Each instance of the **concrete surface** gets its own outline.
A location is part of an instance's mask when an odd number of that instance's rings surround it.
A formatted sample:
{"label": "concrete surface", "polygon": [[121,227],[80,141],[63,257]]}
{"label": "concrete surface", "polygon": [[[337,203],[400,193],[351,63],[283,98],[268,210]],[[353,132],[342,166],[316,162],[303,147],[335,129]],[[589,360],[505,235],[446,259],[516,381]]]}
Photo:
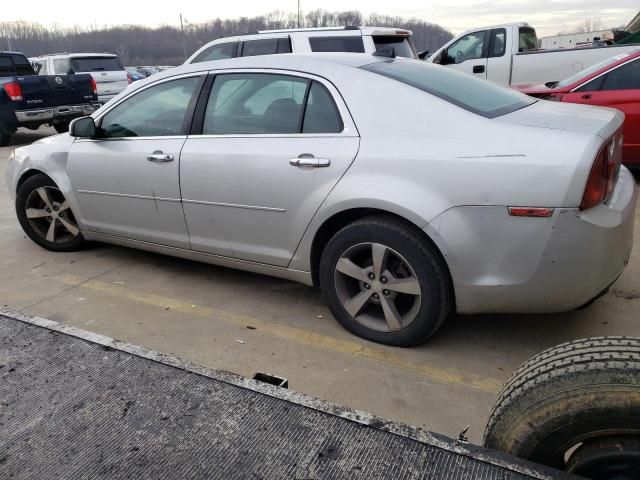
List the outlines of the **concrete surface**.
{"label": "concrete surface", "polygon": [[[247,377],[260,370],[288,378],[290,389],[454,437],[468,424],[470,440],[480,442],[484,425],[499,386],[515,368],[530,356],[546,348],[571,339],[595,335],[640,335],[640,253],[636,247],[628,268],[609,293],[588,309],[554,315],[511,315],[462,317],[450,319],[436,336],[420,347],[409,349],[385,347],[359,339],[344,331],[332,318],[318,290],[281,280],[103,244],[72,254],[47,252],[30,241],[21,231],[4,184],[0,187],[0,304],[48,318]],[[27,143],[54,132],[43,128],[36,132],[18,132],[13,143]],[[0,148],[0,169],[3,173],[11,147]]]}

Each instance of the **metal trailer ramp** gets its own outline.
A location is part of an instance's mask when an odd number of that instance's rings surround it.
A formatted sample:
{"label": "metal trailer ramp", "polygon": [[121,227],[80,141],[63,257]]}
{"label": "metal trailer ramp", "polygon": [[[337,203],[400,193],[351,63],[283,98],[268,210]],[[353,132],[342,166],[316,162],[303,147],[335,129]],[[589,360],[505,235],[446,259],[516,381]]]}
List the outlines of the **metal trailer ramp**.
{"label": "metal trailer ramp", "polygon": [[385,420],[231,374],[188,363],[172,357],[53,322],[4,310],[0,312],[0,479],[179,479],[278,478],[307,479],[335,478],[390,479],[528,479],[571,478],[565,474],[407,426]]}

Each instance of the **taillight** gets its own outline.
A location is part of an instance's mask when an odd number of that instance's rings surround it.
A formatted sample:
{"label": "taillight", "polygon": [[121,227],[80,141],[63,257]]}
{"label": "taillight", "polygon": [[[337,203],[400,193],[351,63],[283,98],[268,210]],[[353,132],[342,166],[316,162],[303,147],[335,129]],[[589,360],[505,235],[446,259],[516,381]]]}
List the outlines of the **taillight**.
{"label": "taillight", "polygon": [[600,150],[592,167],[585,189],[580,207],[581,211],[605,202],[609,199],[613,191],[620,170],[622,151],[622,134],[615,134]]}
{"label": "taillight", "polygon": [[15,82],[11,82],[4,85],[4,89],[6,93],[11,101],[22,101],[23,99],[21,87],[19,83]]}
{"label": "taillight", "polygon": [[133,81],[132,77],[129,72],[128,74],[127,72],[127,80],[130,85]]}
{"label": "taillight", "polygon": [[94,94],[98,93],[97,92],[97,85],[93,77],[91,77],[90,80],[91,87]]}

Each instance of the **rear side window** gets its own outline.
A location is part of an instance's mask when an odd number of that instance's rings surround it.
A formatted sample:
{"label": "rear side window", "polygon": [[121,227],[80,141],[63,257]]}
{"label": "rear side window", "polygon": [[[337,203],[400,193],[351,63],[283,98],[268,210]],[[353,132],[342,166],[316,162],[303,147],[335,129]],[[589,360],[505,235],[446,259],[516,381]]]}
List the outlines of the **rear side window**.
{"label": "rear side window", "polygon": [[340,133],[343,129],[343,124],[337,108],[331,96],[324,86],[314,81],[288,75],[252,73],[222,74],[216,77],[207,105],[202,133],[213,135],[236,134],[286,134],[309,133]]}
{"label": "rear side window", "polygon": [[487,118],[494,118],[517,110],[536,102],[533,98],[518,92],[455,70],[427,64],[423,62],[404,60],[394,60],[372,63],[359,68],[387,77],[411,86],[442,99],[454,105]]}
{"label": "rear side window", "polygon": [[197,63],[207,61],[217,60],[222,59],[232,58],[236,56],[238,46],[238,42],[229,42],[215,45],[205,50],[198,55],[191,63]]}
{"label": "rear side window", "polygon": [[538,47],[538,42],[535,30],[529,27],[519,27],[519,52],[524,52],[532,50],[536,50]]}
{"label": "rear side window", "polygon": [[259,40],[255,40],[247,41],[243,42],[242,53],[242,57],[276,54],[278,49],[278,39],[273,38],[271,39]]}
{"label": "rear side window", "polygon": [[601,89],[604,90],[623,90],[640,89],[640,60],[635,60],[619,67],[611,71],[607,74]]}
{"label": "rear side window", "polygon": [[15,67],[17,75],[34,75],[35,73],[31,65],[25,56],[21,55],[12,55],[12,57]]}
{"label": "rear side window", "polygon": [[339,36],[337,37],[313,37],[309,38],[310,45],[313,52],[340,52],[365,53],[363,41],[361,36]]}
{"label": "rear side window", "polygon": [[124,70],[124,69],[118,57],[73,57],[70,62],[73,73],[103,71],[115,71]]}
{"label": "rear side window", "polygon": [[489,58],[501,57],[505,54],[506,46],[505,40],[506,40],[506,29],[496,29],[491,31],[491,34],[489,48]]}
{"label": "rear side window", "polygon": [[305,111],[302,133],[340,133],[343,129],[343,123],[337,108],[330,94],[326,88],[319,83],[314,81],[311,86]]}

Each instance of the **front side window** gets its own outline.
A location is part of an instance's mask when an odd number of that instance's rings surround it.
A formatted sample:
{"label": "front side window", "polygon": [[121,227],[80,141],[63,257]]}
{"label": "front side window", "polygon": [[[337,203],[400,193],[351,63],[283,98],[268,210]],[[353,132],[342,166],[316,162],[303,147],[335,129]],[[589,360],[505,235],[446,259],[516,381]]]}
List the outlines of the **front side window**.
{"label": "front side window", "polygon": [[118,105],[104,116],[101,122],[101,136],[106,138],[125,137],[169,136],[182,134],[183,125],[190,101],[199,82],[199,77],[189,77],[170,81],[154,86],[135,94]]}
{"label": "front side window", "polygon": [[195,57],[195,59],[190,63],[196,63],[215,60],[231,58],[235,57],[238,45],[238,42],[227,42],[229,43],[224,43],[213,46],[205,50]]}
{"label": "front side window", "polygon": [[442,99],[454,105],[487,118],[492,118],[512,112],[536,102],[534,98],[485,80],[476,78],[453,69],[444,68],[415,61],[407,60],[378,61],[359,68],[387,77],[413,87]]}
{"label": "front side window", "polygon": [[343,125],[337,108],[326,88],[317,82],[287,75],[254,73],[222,74],[216,77],[207,105],[202,133],[213,135],[236,134],[286,134],[309,133],[338,133],[342,131]]}
{"label": "front side window", "polygon": [[489,49],[489,57],[501,57],[505,54],[506,46],[505,40],[506,38],[506,29],[496,29],[491,32],[490,44]]}
{"label": "front side window", "polygon": [[310,45],[312,52],[340,52],[361,53],[365,52],[362,36],[357,36],[318,37],[313,37],[309,38]]}
{"label": "front side window", "polygon": [[609,72],[606,77],[602,86],[602,90],[623,90],[640,89],[640,60],[634,60],[623,65]]}
{"label": "front side window", "polygon": [[486,31],[481,31],[468,34],[462,37],[451,45],[447,50],[446,64],[458,64],[467,60],[478,59],[484,57],[484,50]]}

